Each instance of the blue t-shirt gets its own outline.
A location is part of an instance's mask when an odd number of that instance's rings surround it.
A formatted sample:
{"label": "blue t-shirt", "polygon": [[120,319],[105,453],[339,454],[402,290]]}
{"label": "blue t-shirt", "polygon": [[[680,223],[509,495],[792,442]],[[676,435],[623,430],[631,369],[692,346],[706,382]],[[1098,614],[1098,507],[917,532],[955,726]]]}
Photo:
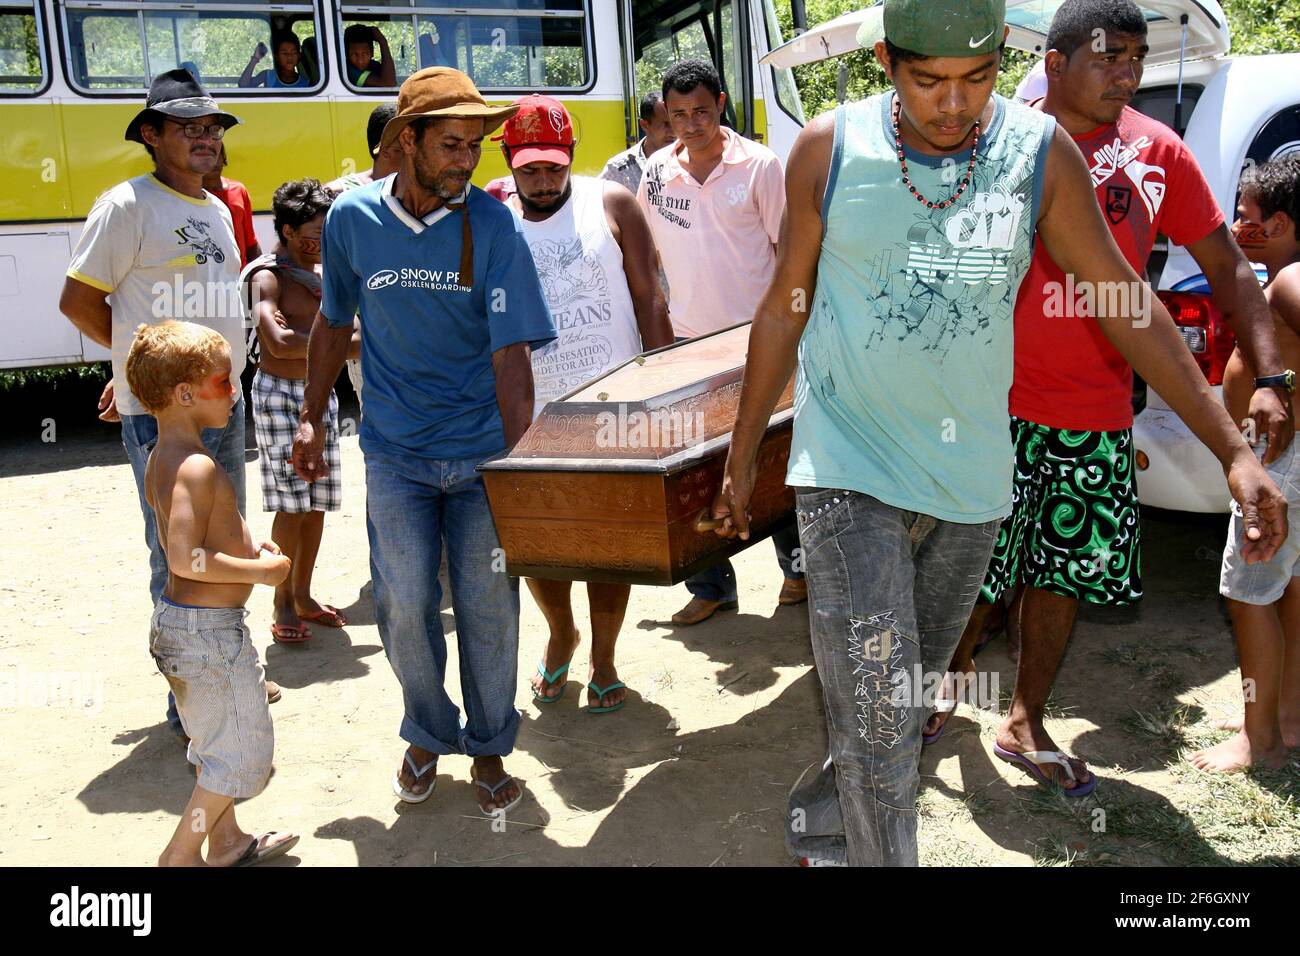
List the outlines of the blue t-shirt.
{"label": "blue t-shirt", "polygon": [[394,175],[342,194],[328,212],[322,238],[322,312],[332,327],[347,327],[360,314],[365,407],[360,434],[361,450],[414,455],[431,459],[460,459],[490,455],[506,447],[491,358],[499,348],[526,341],[535,349],[555,339],[556,332],[527,243],[511,209],[471,185],[467,201],[473,240],[474,272],[472,290],[459,285],[462,231],[461,212],[443,207],[419,220],[391,193]]}
{"label": "blue t-shirt", "polygon": [[279,78],[278,72],[274,69],[266,70],[265,85],[268,88],[292,88],[307,87],[311,85],[305,76],[299,73],[293,83],[286,83]]}

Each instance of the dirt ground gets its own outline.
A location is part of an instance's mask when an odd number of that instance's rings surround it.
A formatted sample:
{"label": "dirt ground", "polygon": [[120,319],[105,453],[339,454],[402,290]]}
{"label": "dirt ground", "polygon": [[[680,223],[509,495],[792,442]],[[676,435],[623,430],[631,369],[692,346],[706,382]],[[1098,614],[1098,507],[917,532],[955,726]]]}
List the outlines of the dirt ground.
{"label": "dirt ground", "polygon": [[[543,618],[523,588],[518,703],[524,716],[516,753],[506,763],[529,791],[501,834],[477,814],[464,757],[444,758],[434,799],[408,807],[393,797],[389,782],[400,759],[400,693],[382,651],[370,599],[361,456],[354,438],[344,440],[345,510],[329,517],[316,577],[316,597],[342,607],[352,623],[340,631],[317,626],[309,647],[274,646],[268,631],[272,591],[259,587],[250,604],[254,641],[285,695],[272,709],[277,737],[276,771],[265,793],[238,806],[245,828],[295,830],[303,840],[279,865],[792,865],[781,842],[786,796],[799,774],[823,758],[825,739],[805,609],[776,607],[781,572],[766,541],[737,558],[741,610],[685,630],[666,623],[687,598],[685,587],[634,589],[619,649],[620,676],[633,691],[623,711],[602,717],[585,713],[585,596],[578,601],[584,640],[564,702],[544,709],[532,702],[527,681],[547,639]],[[1218,738],[1209,721],[1238,712],[1240,691],[1230,632],[1215,591],[1224,520],[1153,514],[1144,522],[1147,599],[1134,611],[1085,610],[1052,701],[1050,726],[1059,743],[1087,758],[1102,780],[1094,797],[1079,801],[1042,791],[991,757],[996,715],[964,706],[922,762],[921,861],[928,865],[1293,863],[1300,859],[1300,768],[1246,778],[1209,780],[1182,760],[1187,748]],[[50,441],[17,437],[0,447],[0,487],[5,531],[0,569],[0,865],[153,864],[194,783],[183,753],[163,721],[166,686],[147,652],[147,560],[131,474],[113,426]],[[269,537],[270,517],[262,512],[255,450],[247,463],[252,533]],[[1014,676],[1000,638],[977,658],[1009,694]]]}

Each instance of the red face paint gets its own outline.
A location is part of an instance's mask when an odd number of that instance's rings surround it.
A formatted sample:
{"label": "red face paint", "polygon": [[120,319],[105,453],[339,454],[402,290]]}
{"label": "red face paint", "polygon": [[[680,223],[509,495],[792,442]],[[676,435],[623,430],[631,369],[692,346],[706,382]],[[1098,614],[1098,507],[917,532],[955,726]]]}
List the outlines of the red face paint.
{"label": "red face paint", "polygon": [[216,400],[227,397],[231,394],[230,371],[226,369],[205,379],[197,394],[199,398],[206,401]]}
{"label": "red face paint", "polygon": [[308,255],[319,255],[321,246],[318,239],[303,237],[299,241],[301,252]]}
{"label": "red face paint", "polygon": [[1233,228],[1234,235],[1239,246],[1243,249],[1261,249],[1267,247],[1268,239],[1265,229],[1261,226],[1254,224],[1238,222]]}

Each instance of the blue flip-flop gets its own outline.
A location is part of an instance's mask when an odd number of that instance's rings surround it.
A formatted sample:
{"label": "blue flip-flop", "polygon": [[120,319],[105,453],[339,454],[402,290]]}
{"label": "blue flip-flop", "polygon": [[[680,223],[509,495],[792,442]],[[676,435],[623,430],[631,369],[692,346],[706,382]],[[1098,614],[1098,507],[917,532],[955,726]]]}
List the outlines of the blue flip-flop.
{"label": "blue flip-flop", "polygon": [[[617,681],[607,687],[602,688],[593,681],[587,685],[588,689],[595,693],[598,701],[613,690],[627,687],[624,683]],[[592,714],[602,714],[616,711],[624,706],[626,699],[608,707],[588,706],[587,711]]]}
{"label": "blue flip-flop", "polygon": [[[537,672],[541,675],[547,685],[553,685],[569,670],[570,662],[567,662],[552,672],[545,671],[544,661],[538,664]],[[567,686],[567,682],[560,687],[560,693],[552,697],[541,695],[534,691],[533,696],[535,701],[542,704],[549,704],[557,702],[564,696]]]}

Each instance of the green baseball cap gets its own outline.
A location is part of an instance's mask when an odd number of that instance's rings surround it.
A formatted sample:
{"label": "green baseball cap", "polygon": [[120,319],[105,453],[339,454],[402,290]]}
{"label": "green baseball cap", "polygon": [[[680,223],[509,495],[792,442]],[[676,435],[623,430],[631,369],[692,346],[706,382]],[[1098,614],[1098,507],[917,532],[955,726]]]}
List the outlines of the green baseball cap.
{"label": "green baseball cap", "polygon": [[872,49],[878,41],[886,38],[897,47],[930,57],[970,57],[986,55],[997,50],[1003,41],[1006,0],[885,0],[870,9],[856,36],[860,47]]}

